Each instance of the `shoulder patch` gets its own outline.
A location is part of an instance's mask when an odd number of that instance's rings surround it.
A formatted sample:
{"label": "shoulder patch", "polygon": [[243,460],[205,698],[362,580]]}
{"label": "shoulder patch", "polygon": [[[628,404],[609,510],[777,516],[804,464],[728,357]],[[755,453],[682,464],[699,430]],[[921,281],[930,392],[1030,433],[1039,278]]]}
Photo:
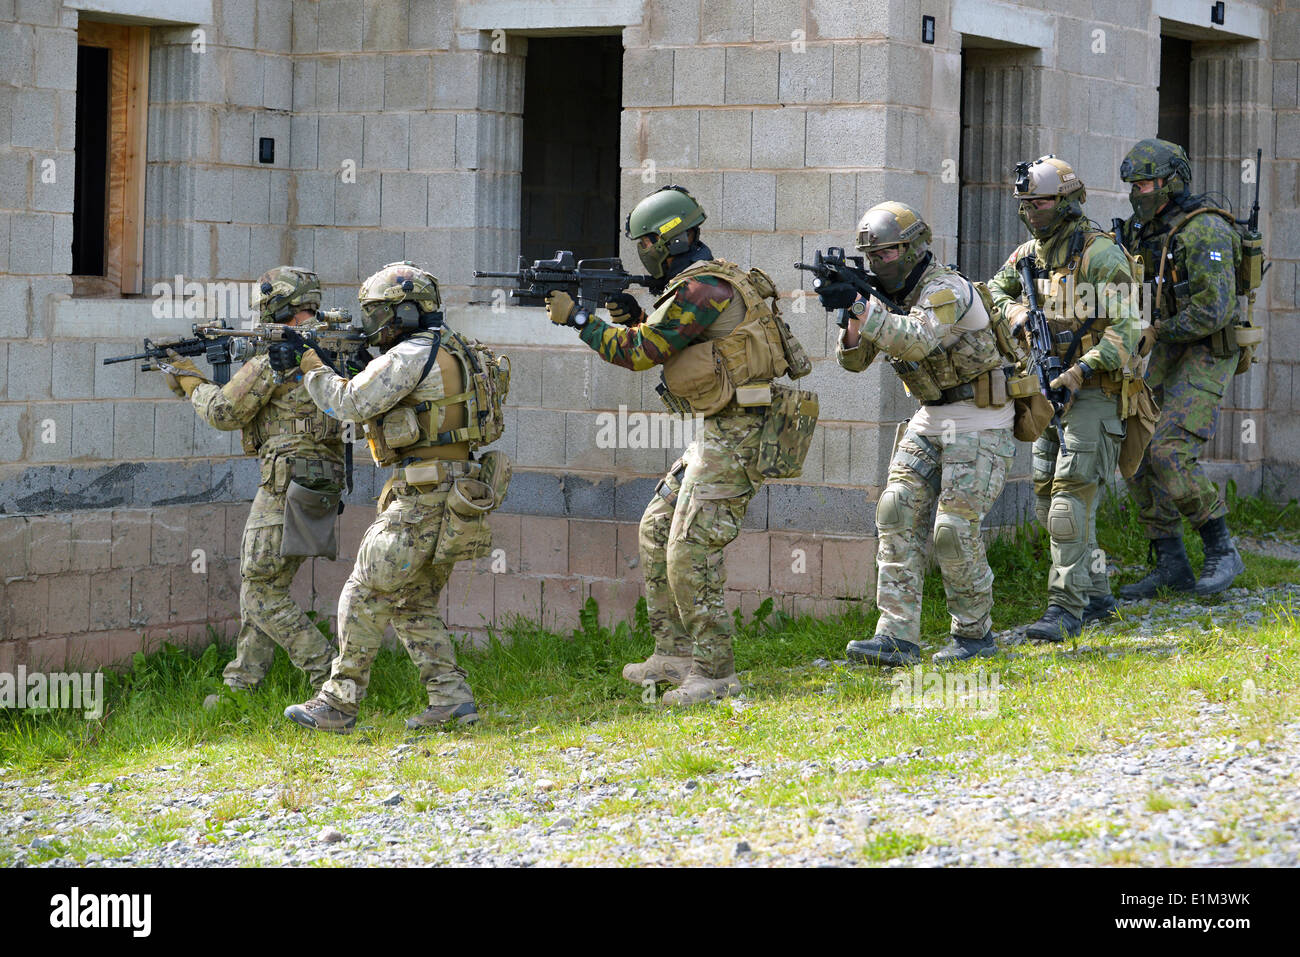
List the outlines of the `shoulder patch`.
{"label": "shoulder patch", "polygon": [[937,320],[944,325],[951,325],[957,321],[957,297],[955,291],[950,288],[944,288],[935,291],[926,298],[925,305],[934,315]]}

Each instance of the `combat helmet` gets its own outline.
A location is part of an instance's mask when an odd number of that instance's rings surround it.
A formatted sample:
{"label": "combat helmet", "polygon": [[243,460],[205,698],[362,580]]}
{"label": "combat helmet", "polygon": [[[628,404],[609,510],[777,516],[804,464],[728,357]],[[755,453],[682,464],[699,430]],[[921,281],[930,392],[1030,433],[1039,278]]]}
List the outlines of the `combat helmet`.
{"label": "combat helmet", "polygon": [[1188,192],[1192,178],[1189,158],[1185,150],[1176,143],[1158,138],[1149,138],[1139,141],[1129,152],[1121,164],[1120,173],[1122,181],[1135,184],[1140,181],[1160,179],[1164,182],[1149,192],[1142,193],[1134,185],[1130,191],[1130,201],[1139,222],[1149,222],[1168,201],[1176,202]]}
{"label": "combat helmet", "polygon": [[[888,201],[869,208],[859,222],[857,236],[857,249],[867,255],[871,271],[889,293],[903,288],[909,275],[928,253],[932,231],[915,209],[903,203]],[[892,246],[901,246],[897,259],[886,262],[871,254]]]}
{"label": "combat helmet", "polygon": [[320,280],[314,272],[291,266],[278,266],[264,273],[259,279],[252,297],[252,305],[258,309],[262,322],[285,323],[298,312],[304,310],[318,311],[322,300]]}
{"label": "combat helmet", "polygon": [[[408,261],[389,263],[365,280],[358,295],[362,316],[360,325],[371,343],[378,343],[381,337],[390,339],[441,323],[442,315],[439,309],[441,303],[438,281],[432,274]],[[391,330],[387,336],[383,336],[385,330]]]}
{"label": "combat helmet", "polygon": [[[1064,219],[1070,216],[1082,216],[1082,203],[1086,202],[1086,187],[1070,165],[1050,153],[1031,162],[1021,162],[1015,168],[1015,197],[1019,202],[1019,217],[1036,239],[1043,240],[1052,234]],[[1042,198],[1055,198],[1054,205],[1045,209],[1037,209],[1028,201]]]}
{"label": "combat helmet", "polygon": [[638,247],[638,254],[643,265],[652,277],[664,278],[666,260],[671,256],[679,256],[689,251],[692,245],[689,232],[704,222],[707,217],[702,207],[683,186],[670,185],[661,188],[640,201],[628,214],[625,225],[626,238],[636,240],[647,235],[655,237],[653,243],[647,248]]}

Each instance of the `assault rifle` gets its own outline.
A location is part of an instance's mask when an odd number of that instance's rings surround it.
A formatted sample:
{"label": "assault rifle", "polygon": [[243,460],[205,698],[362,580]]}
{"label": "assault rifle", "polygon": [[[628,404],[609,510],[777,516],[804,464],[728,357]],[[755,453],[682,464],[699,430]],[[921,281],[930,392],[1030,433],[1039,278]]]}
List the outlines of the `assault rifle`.
{"label": "assault rifle", "polygon": [[[830,247],[824,252],[817,250],[812,264],[798,262],[793,265],[796,269],[811,272],[814,276],[812,287],[815,292],[821,290],[828,282],[848,284],[864,297],[876,297],[889,311],[899,314],[907,314],[908,310],[899,305],[877,285],[865,267],[864,256],[845,256],[843,247]],[[847,327],[848,311],[841,308],[836,324],[842,329]]]}
{"label": "assault rifle", "polygon": [[649,275],[636,275],[626,272],[619,258],[602,258],[577,261],[571,251],[557,250],[553,259],[535,261],[529,266],[525,257],[519,256],[517,272],[491,272],[474,270],[474,278],[511,279],[515,285],[509,295],[523,305],[538,305],[553,291],[564,291],[578,303],[573,323],[583,326],[591,312],[614,295],[623,292],[631,285],[647,287],[654,281]]}
{"label": "assault rifle", "polygon": [[205,357],[211,366],[214,382],[222,386],[229,381],[232,356],[230,349],[230,339],[226,336],[211,336],[198,334],[196,325],[194,337],[176,337],[154,341],[147,337],[143,339],[144,351],[134,354],[105,358],[103,365],[132,361],[142,361],[141,371],[160,371],[180,375],[193,375],[173,366],[168,360],[170,351],[184,357]]}
{"label": "assault rifle", "polygon": [[[220,324],[194,325],[195,335],[212,341],[229,340],[228,350],[234,358],[245,359],[256,353],[259,345],[284,342],[291,344],[299,353],[313,348],[328,368],[347,377],[337,363],[344,362],[356,368],[363,367],[368,356],[361,357],[368,340],[364,333],[346,326],[331,325],[325,328],[310,330],[279,323],[260,323],[249,329],[231,329]],[[321,315],[329,318],[351,318],[346,312],[332,311]],[[282,376],[276,372],[276,383],[282,381]]]}
{"label": "assault rifle", "polygon": [[1055,353],[1055,338],[1038,300],[1036,283],[1033,272],[1033,260],[1027,256],[1021,256],[1016,266],[1029,309],[1026,326],[1030,348],[1030,360],[1038,377],[1041,391],[1051,404],[1053,409],[1052,425],[1060,428],[1060,416],[1070,399],[1067,389],[1052,388],[1050,383],[1061,375],[1064,370],[1061,359]]}

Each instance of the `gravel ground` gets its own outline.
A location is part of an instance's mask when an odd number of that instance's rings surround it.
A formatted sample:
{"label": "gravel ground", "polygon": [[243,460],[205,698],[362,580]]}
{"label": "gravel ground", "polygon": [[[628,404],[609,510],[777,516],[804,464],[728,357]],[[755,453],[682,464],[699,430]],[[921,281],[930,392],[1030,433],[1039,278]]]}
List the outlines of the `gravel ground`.
{"label": "gravel ground", "polygon": [[[727,760],[728,747],[691,742],[721,758],[723,769],[690,781],[618,780],[640,769],[644,755],[619,760],[595,726],[580,746],[562,751],[572,784],[530,778],[516,768],[505,785],[436,795],[436,806],[420,810],[430,795],[404,792],[398,766],[414,754],[453,757],[474,743],[436,736],[410,738],[378,761],[379,785],[350,791],[355,816],[334,825],[332,808],[319,804],[297,811],[282,810],[276,785],[240,791],[253,811],[212,832],[201,824],[182,827],[177,840],[106,858],[93,854],[85,863],[106,866],[300,865],[318,861],[361,866],[437,863],[459,865],[649,864],[832,865],[869,862],[898,865],[1076,865],[1104,863],[1199,866],[1237,864],[1295,866],[1300,863],[1300,720],[1269,741],[1241,740],[1230,708],[1199,698],[1192,738],[1166,730],[1132,731],[1108,750],[1071,756],[1068,769],[1044,768],[1053,761],[1027,752],[1002,755],[975,772],[963,769],[975,752],[928,755],[921,749],[873,761],[789,761],[763,766]],[[231,795],[202,789],[195,777],[212,771],[164,766],[104,783],[77,788],[18,780],[0,770],[0,847],[16,848],[16,865],[77,866],[70,856],[39,861],[54,841],[119,828],[120,822],[100,806],[107,791],[149,788],[169,796],[140,810],[156,816],[173,810],[203,820],[202,810]],[[1269,602],[1300,600],[1300,586],[1290,585],[1250,592],[1235,588],[1214,608],[1192,602],[1122,603],[1125,620],[1112,628],[1091,628],[1075,653],[1168,654],[1207,613],[1217,622],[1259,623]],[[802,802],[774,807],[750,799],[756,781],[803,781],[915,761],[938,763],[926,777],[903,784],[875,775],[812,815]],[[691,812],[692,796],[707,793],[727,805]],[[1015,629],[998,636],[1012,656],[1024,637]],[[594,811],[613,797],[628,809],[620,815]],[[24,797],[41,797],[41,809],[20,811]],[[1124,642],[1112,651],[1105,639],[1119,630]],[[122,845],[138,842],[130,827],[122,826]],[[742,700],[722,705],[742,709],[758,706]]]}

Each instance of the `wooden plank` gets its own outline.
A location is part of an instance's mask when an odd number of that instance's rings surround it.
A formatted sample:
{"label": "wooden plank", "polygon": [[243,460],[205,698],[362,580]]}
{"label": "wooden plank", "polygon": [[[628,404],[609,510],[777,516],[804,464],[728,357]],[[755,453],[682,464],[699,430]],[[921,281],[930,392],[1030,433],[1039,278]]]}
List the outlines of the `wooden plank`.
{"label": "wooden plank", "polygon": [[124,294],[143,292],[144,232],[149,73],[149,27],[131,27],[129,33],[129,53],[125,85],[124,170],[125,175],[122,208],[123,212],[121,246],[121,289]]}

